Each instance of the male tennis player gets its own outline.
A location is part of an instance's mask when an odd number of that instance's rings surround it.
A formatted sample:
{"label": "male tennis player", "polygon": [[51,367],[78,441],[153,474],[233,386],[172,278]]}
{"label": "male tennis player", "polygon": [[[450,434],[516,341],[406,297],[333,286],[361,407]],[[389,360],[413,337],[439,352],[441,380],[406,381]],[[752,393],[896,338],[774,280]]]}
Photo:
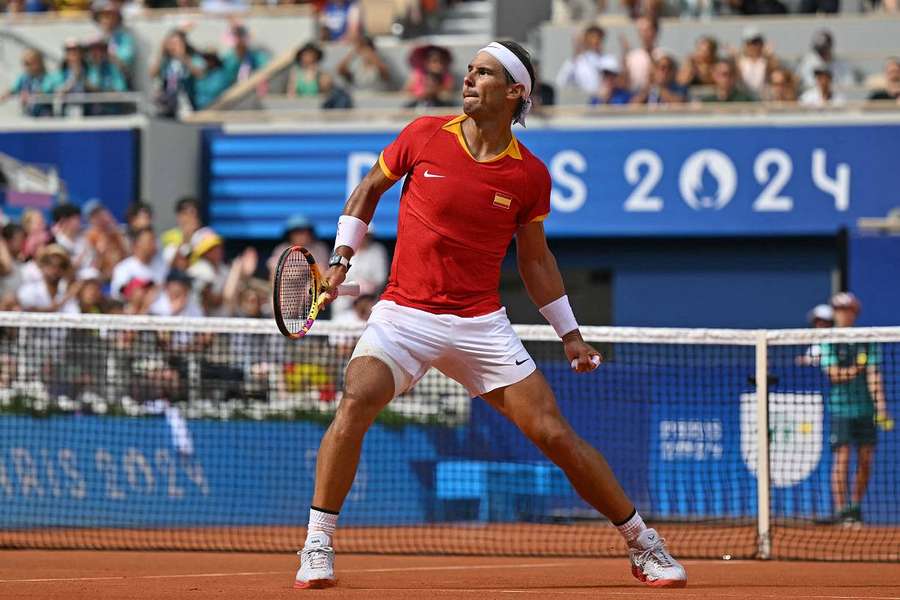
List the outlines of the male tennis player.
{"label": "male tennis player", "polygon": [[339,220],[335,251],[325,277],[331,287],[340,285],[382,194],[405,174],[396,247],[387,288],[374,309],[348,365],[344,395],[334,419],[323,438],[318,454],[315,488],[307,536],[295,582],[297,588],[326,587],[335,584],[332,542],[339,512],[355,476],[364,435],[378,414],[393,398],[411,388],[432,366],[464,385],[472,396],[480,396],[513,422],[566,474],[578,494],[615,524],[629,545],[633,575],[650,586],[686,586],[686,572],[669,554],[655,530],[647,528],[603,457],[574,432],[559,410],[553,393],[511,326],[498,294],[501,263],[511,240],[516,239],[519,271],[530,297],[561,338],[565,354],[577,372],[588,372],[599,366],[601,355],[583,340],[565,292],[560,272],[548,247],[542,222],[549,214],[551,182],[547,168],[512,136],[512,122],[524,123],[531,107],[534,73],[528,52],[513,42],[493,43],[479,51],[471,62],[463,86],[464,115],[457,117],[422,117],[412,122],[382,153],[378,162],[351,195]]}

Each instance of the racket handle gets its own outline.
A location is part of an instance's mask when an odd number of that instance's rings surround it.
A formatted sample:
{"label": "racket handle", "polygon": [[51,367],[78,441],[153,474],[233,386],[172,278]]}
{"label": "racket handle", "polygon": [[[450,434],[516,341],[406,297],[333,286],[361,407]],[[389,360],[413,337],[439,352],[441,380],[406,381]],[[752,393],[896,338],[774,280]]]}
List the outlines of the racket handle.
{"label": "racket handle", "polygon": [[338,296],[351,296],[355,297],[360,295],[360,288],[359,284],[355,283],[348,283],[339,285],[337,291]]}

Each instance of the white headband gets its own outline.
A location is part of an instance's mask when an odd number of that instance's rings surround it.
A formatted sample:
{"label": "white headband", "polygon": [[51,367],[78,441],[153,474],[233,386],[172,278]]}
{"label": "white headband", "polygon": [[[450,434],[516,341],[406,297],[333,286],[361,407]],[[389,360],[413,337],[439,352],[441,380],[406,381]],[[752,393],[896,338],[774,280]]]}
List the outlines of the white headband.
{"label": "white headband", "polygon": [[511,51],[500,43],[492,42],[487,46],[478,51],[485,52],[491,55],[499,61],[509,73],[515,82],[524,85],[525,89],[525,93],[523,97],[524,104],[520,113],[515,122],[525,125],[525,119],[532,109],[533,103],[531,98],[532,86],[532,81],[527,69],[521,60]]}

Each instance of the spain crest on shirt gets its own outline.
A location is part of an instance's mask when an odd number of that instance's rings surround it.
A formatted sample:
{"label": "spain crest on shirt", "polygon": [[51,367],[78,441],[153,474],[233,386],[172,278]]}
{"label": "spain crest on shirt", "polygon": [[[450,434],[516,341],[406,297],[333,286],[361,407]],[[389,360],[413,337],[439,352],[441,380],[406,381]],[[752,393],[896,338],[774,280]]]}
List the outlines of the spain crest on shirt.
{"label": "spain crest on shirt", "polygon": [[496,193],[493,200],[493,206],[505,209],[510,209],[512,201],[512,199],[501,194]]}

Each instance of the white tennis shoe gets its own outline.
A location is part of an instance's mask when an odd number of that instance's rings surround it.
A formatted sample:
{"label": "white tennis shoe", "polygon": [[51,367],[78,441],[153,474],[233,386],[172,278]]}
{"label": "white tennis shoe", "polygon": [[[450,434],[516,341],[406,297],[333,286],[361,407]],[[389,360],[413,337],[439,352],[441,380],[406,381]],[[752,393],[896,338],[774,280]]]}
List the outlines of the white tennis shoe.
{"label": "white tennis shoe", "polygon": [[295,577],[294,588],[299,589],[317,589],[330,587],[336,584],[334,573],[334,551],[332,547],[330,538],[326,533],[317,532],[312,534],[307,538],[304,548],[297,553],[300,558],[300,567]]}
{"label": "white tennis shoe", "polygon": [[687,586],[687,577],[685,569],[669,554],[664,545],[664,541],[653,528],[648,528],[640,534],[636,540],[631,544],[629,551],[632,568],[632,573],[636,579],[652,587],[667,587],[678,588]]}

